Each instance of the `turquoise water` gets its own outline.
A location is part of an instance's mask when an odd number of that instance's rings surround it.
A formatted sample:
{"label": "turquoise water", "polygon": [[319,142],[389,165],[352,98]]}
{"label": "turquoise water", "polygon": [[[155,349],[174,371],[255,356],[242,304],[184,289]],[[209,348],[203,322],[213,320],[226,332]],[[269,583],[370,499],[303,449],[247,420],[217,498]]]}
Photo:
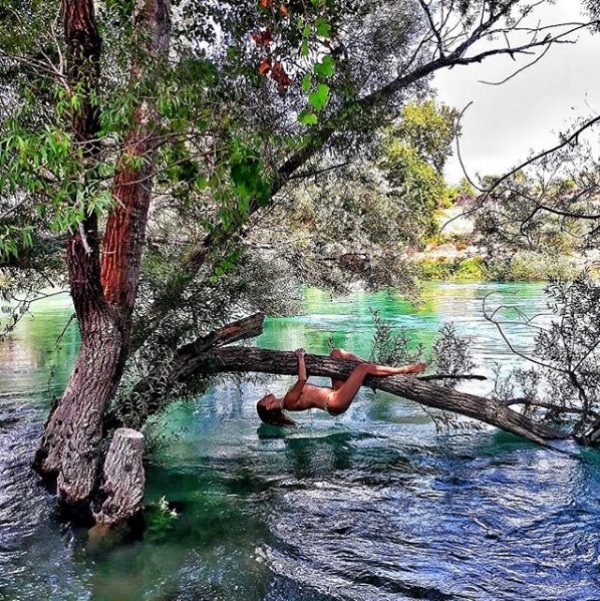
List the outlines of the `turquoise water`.
{"label": "turquoise water", "polygon": [[[55,341],[71,313],[65,304],[54,300],[23,322],[15,335],[0,346],[0,600],[268,600],[525,599],[600,599],[598,563],[600,521],[599,464],[596,453],[586,452],[585,461],[554,454],[492,429],[438,435],[428,415],[412,402],[364,389],[346,414],[335,419],[318,412],[298,416],[300,429],[284,433],[260,426],[253,405],[267,390],[280,394],[292,380],[284,377],[238,378],[223,376],[208,393],[198,400],[174,406],[152,430],[154,448],[147,472],[147,504],[156,504],[164,495],[179,513],[165,528],[152,527],[144,539],[99,556],[86,550],[85,535],[52,517],[53,499],[38,484],[28,465],[52,394],[60,394],[78,349],[76,329],[70,325],[57,351]],[[318,291],[307,291],[305,315],[291,319],[268,319],[258,345],[278,349],[306,348],[310,352],[327,352],[328,340],[359,354],[368,355],[373,331],[371,309],[409,330],[414,340],[430,345],[442,323],[453,321],[460,333],[471,336],[479,373],[490,373],[495,360],[505,366],[517,364],[496,332],[482,317],[481,300],[492,291],[500,303],[516,303],[531,314],[543,308],[542,288],[536,285],[432,284],[425,289],[422,302],[415,306],[394,295],[358,293],[347,299],[332,299]],[[526,330],[513,325],[510,336],[524,349],[529,343]],[[468,388],[484,394],[490,383],[477,383]]]}

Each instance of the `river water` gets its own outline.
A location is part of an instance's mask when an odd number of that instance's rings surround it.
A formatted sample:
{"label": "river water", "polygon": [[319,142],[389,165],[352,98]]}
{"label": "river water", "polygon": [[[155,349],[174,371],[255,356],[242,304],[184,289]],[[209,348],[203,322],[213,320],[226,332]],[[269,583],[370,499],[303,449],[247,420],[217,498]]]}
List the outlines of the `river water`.
{"label": "river water", "polygon": [[[57,349],[56,340],[71,313],[64,300],[54,299],[22,322],[14,336],[0,345],[0,600],[193,600],[288,601],[437,599],[600,600],[600,460],[594,451],[579,452],[580,458],[559,455],[490,429],[437,434],[430,419],[415,403],[363,389],[348,413],[335,419],[317,412],[299,416],[300,427],[291,433],[260,426],[253,404],[268,390],[280,394],[291,381],[290,377],[240,381],[226,376],[199,400],[174,406],[152,430],[153,450],[147,473],[147,505],[157,504],[164,495],[179,514],[152,525],[143,540],[100,555],[86,551],[85,534],[60,522],[52,513],[53,499],[39,485],[28,467],[52,395],[61,392],[77,351],[77,333],[71,324]],[[471,335],[480,373],[490,373],[493,362],[516,364],[497,334],[482,318],[481,300],[494,291],[498,302],[512,302],[533,313],[543,306],[542,288],[536,285],[432,284],[425,289],[422,303],[414,306],[389,294],[358,294],[336,301],[317,291],[307,291],[306,314],[294,319],[269,319],[258,345],[278,349],[306,348],[310,352],[327,352],[327,340],[360,354],[368,354],[374,327],[369,309],[378,308],[383,316],[409,329],[414,340],[430,345],[439,326],[452,320],[461,334]],[[514,325],[510,336],[525,348],[526,332]]]}

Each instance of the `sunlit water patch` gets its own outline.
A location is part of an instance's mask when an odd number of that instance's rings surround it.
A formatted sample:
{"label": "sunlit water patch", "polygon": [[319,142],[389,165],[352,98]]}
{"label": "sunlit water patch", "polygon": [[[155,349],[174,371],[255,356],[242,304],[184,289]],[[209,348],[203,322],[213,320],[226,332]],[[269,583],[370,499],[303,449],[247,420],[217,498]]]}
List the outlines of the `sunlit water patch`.
{"label": "sunlit water patch", "polygon": [[[253,405],[268,390],[281,394],[292,379],[270,376],[246,382],[225,377],[198,401],[173,406],[161,421],[163,444],[156,445],[148,469],[147,504],[156,505],[164,495],[177,510],[177,517],[147,532],[145,539],[100,556],[87,553],[83,535],[52,517],[53,499],[38,484],[28,466],[52,396],[62,391],[77,350],[77,333],[71,324],[57,351],[55,341],[69,318],[70,308],[56,301],[25,320],[14,336],[0,347],[0,598],[10,600],[238,600],[297,601],[435,599],[599,600],[600,462],[596,453],[587,450],[581,459],[558,455],[493,430],[439,435],[422,409],[405,400],[364,389],[346,414],[335,419],[318,412],[299,416],[300,428],[286,433],[260,425]],[[481,300],[492,291],[497,303],[514,304],[533,314],[543,309],[542,287],[529,285],[446,284],[427,287],[422,304],[414,306],[390,294],[355,294],[351,299],[333,300],[320,292],[308,291],[305,316],[288,319],[269,319],[258,343],[263,347],[327,352],[328,341],[367,356],[373,332],[372,309],[409,331],[414,340],[430,346],[440,326],[453,320],[459,333],[471,336],[480,373],[490,373],[493,361],[509,366],[517,363],[491,324],[482,319]],[[510,326],[511,338],[525,349],[530,342],[525,328]],[[477,391],[485,393],[490,383],[477,383]]]}

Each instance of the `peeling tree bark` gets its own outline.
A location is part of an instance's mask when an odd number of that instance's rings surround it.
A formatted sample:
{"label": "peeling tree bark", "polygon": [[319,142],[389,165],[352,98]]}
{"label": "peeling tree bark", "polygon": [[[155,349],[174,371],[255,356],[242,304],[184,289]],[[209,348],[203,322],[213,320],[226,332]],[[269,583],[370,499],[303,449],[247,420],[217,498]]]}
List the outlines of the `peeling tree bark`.
{"label": "peeling tree bark", "polygon": [[[158,115],[154,100],[144,99],[134,114],[134,129],[129,133],[115,178],[112,192],[116,204],[108,219],[102,249],[102,284],[107,303],[120,318],[125,338],[125,353],[131,327],[131,317],[137,293],[141,260],[152,190],[154,163],[153,159],[157,144],[156,126]],[[139,55],[133,63],[131,77],[134,86],[146,78],[151,79],[153,75],[149,71],[157,68],[168,56],[171,23],[168,0],[137,0],[132,21],[139,44]],[[133,168],[137,158],[142,160],[141,168]]]}

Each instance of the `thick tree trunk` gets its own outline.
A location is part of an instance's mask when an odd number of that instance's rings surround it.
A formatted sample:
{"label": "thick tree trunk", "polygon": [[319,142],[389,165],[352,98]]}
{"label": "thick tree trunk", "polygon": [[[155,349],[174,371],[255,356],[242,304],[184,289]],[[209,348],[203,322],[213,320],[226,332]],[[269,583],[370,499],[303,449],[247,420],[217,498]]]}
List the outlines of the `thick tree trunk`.
{"label": "thick tree trunk", "polygon": [[[107,408],[118,387],[127,355],[127,345],[138,282],[151,189],[152,169],[151,160],[155,144],[154,131],[156,112],[152,105],[143,100],[136,114],[136,127],[129,134],[113,189],[118,206],[109,218],[104,239],[102,267],[100,261],[100,246],[96,215],[90,215],[68,239],[67,256],[71,291],[82,339],[80,353],[64,394],[47,422],[35,462],[38,469],[45,475],[57,478],[58,499],[71,508],[80,508],[89,515],[89,500],[97,488],[104,420]],[[96,24],[92,0],[62,0],[69,80],[72,86],[84,95],[83,108],[73,115],[72,124],[77,140],[86,146],[82,177],[93,171],[99,122],[98,108],[93,101],[99,78],[100,40]],[[139,55],[132,67],[132,79],[137,82],[145,76],[144,67],[154,68],[153,59],[164,58],[168,49],[170,24],[168,0],[137,0],[134,12],[134,26],[139,43]],[[130,158],[143,157],[146,165],[140,172],[131,169]]]}
{"label": "thick tree trunk", "polygon": [[[570,435],[533,420],[491,399],[461,392],[449,388],[438,386],[414,377],[393,376],[384,378],[369,377],[365,382],[365,386],[383,391],[418,402],[423,405],[452,412],[475,419],[520,436],[539,444],[545,444],[547,440],[568,438]],[[284,352],[255,348],[229,347],[212,350],[196,358],[196,373],[217,372],[257,372],[290,375],[297,375],[297,360],[293,352]],[[346,379],[357,363],[313,354],[305,356],[308,375],[332,377],[338,379]]]}
{"label": "thick tree trunk", "polygon": [[[157,134],[158,115],[154,97],[142,99],[135,113],[133,130],[129,132],[114,181],[112,193],[116,204],[108,219],[102,246],[101,281],[106,302],[118,322],[122,338],[116,372],[114,377],[115,385],[110,396],[114,396],[122,375],[128,357],[133,311],[137,295],[146,228],[151,199],[155,165],[154,158],[157,145]],[[133,85],[149,84],[168,57],[171,25],[169,0],[137,0],[134,7],[133,21],[138,53],[132,64],[131,77]],[[137,160],[141,160],[142,168],[136,169],[131,166]]]}
{"label": "thick tree trunk", "polygon": [[47,476],[57,477],[57,493],[60,502],[75,507],[81,503],[85,503],[94,490],[98,465],[101,456],[102,422],[109,400],[114,393],[116,376],[121,346],[121,334],[114,324],[98,315],[92,322],[96,324],[92,331],[91,324],[87,324],[88,332],[84,337],[76,363],[62,398],[47,422],[41,443],[36,455],[36,464],[39,470]]}
{"label": "thick tree trunk", "polygon": [[[68,236],[66,253],[71,293],[82,338],[80,353],[63,396],[48,420],[35,460],[36,467],[46,476],[57,477],[58,498],[70,505],[76,505],[88,498],[94,488],[102,434],[102,417],[115,385],[115,376],[122,339],[119,329],[105,301],[100,281],[99,240],[96,214],[91,214]],[[82,182],[92,173],[97,152],[96,140],[99,129],[99,110],[94,100],[99,78],[100,39],[96,24],[92,0],[63,0],[62,11],[65,38],[67,46],[67,72],[70,84],[82,95],[82,107],[72,114],[72,127],[75,138],[84,148],[84,163],[82,167]]]}
{"label": "thick tree trunk", "polygon": [[[110,307],[121,318],[126,344],[131,330],[131,317],[137,293],[141,260],[152,190],[155,151],[157,143],[156,128],[158,117],[154,99],[143,99],[135,112],[135,128],[129,133],[113,186],[113,195],[116,204],[109,217],[103,242],[102,261],[102,283],[106,300]],[[138,0],[135,6],[133,20],[140,52],[132,64],[132,81],[135,86],[146,78],[148,84],[161,63],[167,59],[170,35],[170,8],[168,0]],[[131,165],[141,159],[142,166],[136,169]]]}

